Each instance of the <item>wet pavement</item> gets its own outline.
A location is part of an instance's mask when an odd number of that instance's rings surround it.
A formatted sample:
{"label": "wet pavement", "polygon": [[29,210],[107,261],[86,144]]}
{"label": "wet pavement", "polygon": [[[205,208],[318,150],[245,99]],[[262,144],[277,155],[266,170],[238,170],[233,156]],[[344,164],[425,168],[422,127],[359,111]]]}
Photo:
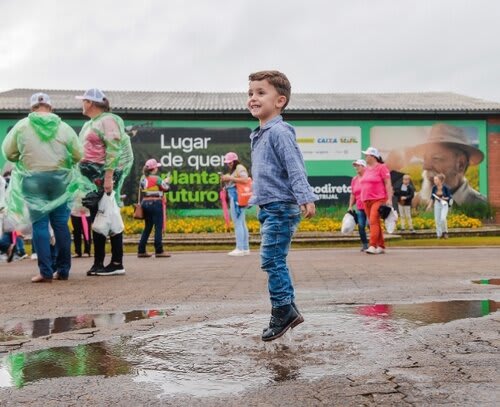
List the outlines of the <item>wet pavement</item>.
{"label": "wet pavement", "polygon": [[126,259],[127,275],[112,277],[85,277],[89,260],[76,260],[70,280],[41,286],[28,283],[34,264],[27,261],[0,268],[2,291],[0,317],[0,405],[207,405],[211,406],[396,405],[497,405],[500,394],[498,389],[500,297],[496,282],[500,276],[496,263],[500,249],[395,249],[382,256],[368,256],[353,249],[333,250],[293,250],[290,256],[299,305],[306,321],[275,342],[263,343],[259,336],[269,319],[265,274],[259,271],[257,253],[241,258],[230,258],[224,253],[179,253],[168,259]]}

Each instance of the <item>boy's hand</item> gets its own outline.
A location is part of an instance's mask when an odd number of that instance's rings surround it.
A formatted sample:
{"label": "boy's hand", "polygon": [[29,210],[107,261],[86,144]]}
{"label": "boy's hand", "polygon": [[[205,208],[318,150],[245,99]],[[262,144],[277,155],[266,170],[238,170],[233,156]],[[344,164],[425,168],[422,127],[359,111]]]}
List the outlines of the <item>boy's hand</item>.
{"label": "boy's hand", "polygon": [[307,203],[300,206],[300,209],[303,217],[306,218],[312,218],[315,214],[316,210],[314,202],[309,202],[311,203]]}

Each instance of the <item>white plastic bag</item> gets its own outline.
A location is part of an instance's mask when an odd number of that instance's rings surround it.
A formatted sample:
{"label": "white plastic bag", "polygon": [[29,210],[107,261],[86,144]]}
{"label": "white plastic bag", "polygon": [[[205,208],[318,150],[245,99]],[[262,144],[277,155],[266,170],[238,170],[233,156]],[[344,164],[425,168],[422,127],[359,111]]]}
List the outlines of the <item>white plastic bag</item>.
{"label": "white plastic bag", "polygon": [[352,214],[348,212],[344,215],[342,222],[341,231],[341,233],[345,234],[353,232],[356,224],[355,220]]}
{"label": "white plastic bag", "polygon": [[391,207],[391,211],[385,220],[385,225],[386,231],[390,234],[392,234],[396,228],[396,226],[398,219],[398,215],[395,209]]}
{"label": "white plastic bag", "polygon": [[109,207],[110,225],[110,235],[115,235],[124,232],[124,223],[121,214],[120,209],[114,197],[114,192],[112,193],[113,197]]}
{"label": "white plastic bag", "polygon": [[124,231],[124,225],[119,208],[114,197],[116,196],[114,191],[110,194],[104,194],[98,205],[98,212],[91,228],[96,232],[105,236],[118,234]]}
{"label": "white plastic bag", "polygon": [[108,208],[110,204],[110,200],[109,198],[114,192],[110,195],[104,194],[100,200],[98,204],[98,211],[93,223],[92,226],[93,231],[102,235],[107,236],[109,235],[111,225],[110,220],[109,210]]}

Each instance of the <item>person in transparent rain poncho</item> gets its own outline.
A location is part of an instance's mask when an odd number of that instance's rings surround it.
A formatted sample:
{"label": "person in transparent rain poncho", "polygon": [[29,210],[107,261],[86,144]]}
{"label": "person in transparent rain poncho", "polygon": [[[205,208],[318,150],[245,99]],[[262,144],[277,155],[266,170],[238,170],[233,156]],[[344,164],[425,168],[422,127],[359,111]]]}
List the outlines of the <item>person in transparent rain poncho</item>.
{"label": "person in transparent rain poncho", "polygon": [[[117,115],[110,113],[110,102],[100,89],[93,88],[86,91],[83,96],[79,96],[75,98],[82,100],[82,113],[91,119],[83,125],[79,135],[83,148],[83,158],[79,165],[82,175],[86,177],[88,182],[92,183],[100,194],[115,192],[115,197],[121,206],[120,193],[124,181],[129,173],[133,163],[133,153],[129,136],[126,132],[123,120]],[[106,236],[93,231],[94,249],[94,264],[86,274],[90,276],[94,275],[105,276],[126,274],[123,264],[123,232],[110,235],[111,251],[111,262],[104,268]],[[98,210],[95,206],[90,208],[90,219],[93,224]]]}
{"label": "person in transparent rain poncho", "polygon": [[[31,96],[30,103],[32,112],[25,118],[19,121],[8,133],[2,145],[4,156],[14,164],[7,193],[7,217],[19,228],[32,222],[33,242],[37,249],[38,257],[39,275],[32,278],[32,282],[52,282],[53,278],[67,281],[71,265],[71,239],[68,223],[70,212],[69,204],[78,188],[79,176],[77,165],[82,156],[82,150],[78,137],[73,129],[52,112],[52,104],[48,95],[40,92]],[[53,229],[56,241],[57,256],[55,265],[52,261],[50,245],[49,224]]]}

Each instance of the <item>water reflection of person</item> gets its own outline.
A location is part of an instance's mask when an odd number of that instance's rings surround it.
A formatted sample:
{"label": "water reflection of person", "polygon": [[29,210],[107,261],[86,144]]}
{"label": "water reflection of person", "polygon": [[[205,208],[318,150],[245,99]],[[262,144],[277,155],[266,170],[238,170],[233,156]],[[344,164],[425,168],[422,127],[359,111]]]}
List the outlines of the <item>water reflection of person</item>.
{"label": "water reflection of person", "polygon": [[431,191],[435,175],[442,172],[445,176],[445,182],[450,189],[455,203],[459,205],[466,204],[485,204],[487,201],[485,197],[469,185],[468,181],[465,177],[465,173],[470,165],[476,165],[482,162],[485,154],[471,144],[464,130],[455,126],[440,123],[432,126],[427,142],[410,150],[423,158],[423,173],[422,188],[416,196],[416,203],[427,204],[431,197]]}

